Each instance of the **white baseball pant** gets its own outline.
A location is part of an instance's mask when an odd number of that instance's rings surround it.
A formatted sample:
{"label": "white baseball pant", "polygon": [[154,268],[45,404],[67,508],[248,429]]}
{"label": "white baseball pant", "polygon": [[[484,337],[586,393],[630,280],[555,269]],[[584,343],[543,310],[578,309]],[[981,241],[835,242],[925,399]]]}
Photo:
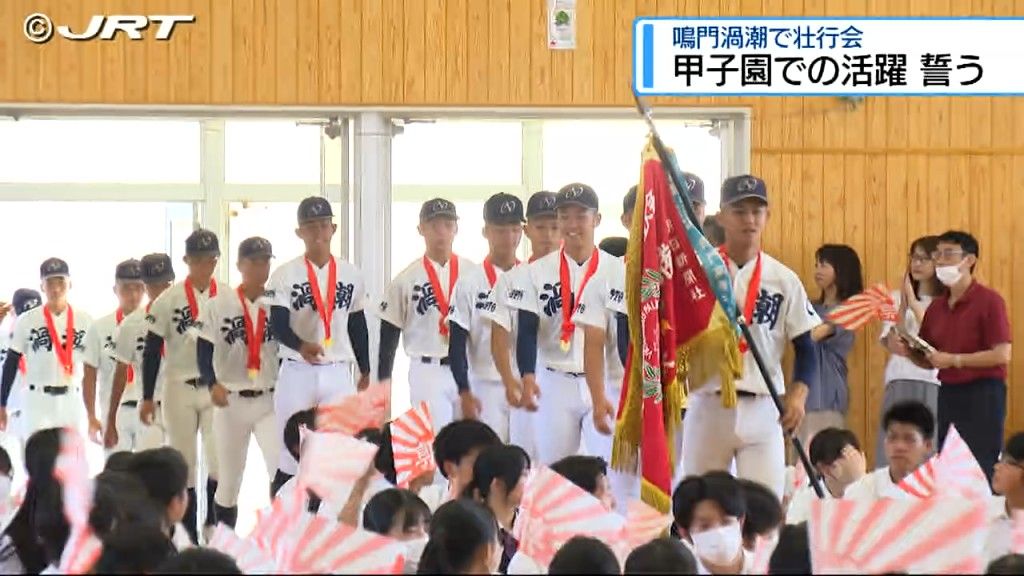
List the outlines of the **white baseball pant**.
{"label": "white baseball pant", "polygon": [[561,459],[579,453],[582,446],[588,446],[591,454],[600,455],[606,446],[610,452],[610,437],[603,436],[595,428],[593,422],[592,400],[583,374],[571,374],[540,367],[535,374],[540,391],[538,411],[532,414],[536,432],[535,439],[538,458],[542,465],[549,466]]}
{"label": "white baseball pant", "polygon": [[[622,515],[626,514],[629,501],[640,499],[641,489],[641,483],[638,475],[620,471],[611,468],[611,457],[613,436],[600,434],[594,427],[594,434],[590,436],[585,435],[583,451],[587,454],[602,457],[609,465],[609,483],[616,500],[616,511]],[[606,396],[613,406],[617,408],[621,387],[621,380],[607,380],[605,386]],[[590,426],[593,427],[593,415],[592,410],[587,416]],[[611,422],[613,428],[616,422]]]}
{"label": "white baseball pant", "polygon": [[410,400],[412,407],[416,407],[422,402],[427,402],[431,413],[435,434],[455,419],[461,417],[461,406],[457,386],[449,366],[440,364],[439,359],[430,359],[429,363],[423,362],[422,358],[411,358],[409,372]]}
{"label": "white baseball pant", "polygon": [[481,380],[474,380],[471,384],[472,393],[479,399],[481,404],[480,419],[494,430],[503,443],[508,443],[510,436],[510,408],[505,393],[505,387],[500,380]]}
{"label": "white baseball pant", "polygon": [[81,432],[85,429],[85,413],[84,406],[81,400],[81,389],[77,386],[69,386],[64,394],[56,395],[45,393],[43,385],[29,385],[23,396],[22,429],[26,442],[36,432],[43,429],[67,427],[75,429]]}
{"label": "white baseball pant", "polygon": [[273,399],[276,424],[276,435],[280,447],[277,468],[289,475],[297,475],[298,463],[283,445],[283,432],[288,419],[297,412],[311,408],[324,403],[329,403],[356,392],[352,377],[352,364],[347,362],[313,365],[303,361],[286,359],[282,362]]}
{"label": "white baseball pant", "polygon": [[539,459],[536,448],[534,424],[534,414],[522,408],[511,408],[509,415],[509,443],[521,447],[529,456],[532,463],[537,463]]}
{"label": "white baseball pant", "polygon": [[251,435],[255,437],[262,453],[269,477],[273,479],[283,440],[278,432],[271,391],[266,391],[261,396],[246,398],[234,392],[229,395],[229,404],[225,407],[215,407],[213,421],[219,466],[218,481],[215,502],[218,506],[229,508],[236,507],[245,468]]}
{"label": "white baseball pant", "polygon": [[712,393],[697,393],[690,396],[684,422],[683,455],[685,475],[699,475],[713,470],[729,471],[734,461],[738,477],[759,482],[775,492],[781,501],[785,482],[785,445],[778,412],[770,396],[740,396],[735,410],[724,408],[721,403],[721,397]]}
{"label": "white baseball pant", "polygon": [[201,385],[195,386],[179,381],[169,381],[165,387],[162,405],[163,420],[166,430],[169,445],[181,453],[189,467],[189,477],[188,488],[196,488],[197,434],[202,434],[202,452],[205,469],[212,480],[216,478],[218,467],[214,438],[213,421],[213,406],[208,388]]}
{"label": "white baseball pant", "polygon": [[107,456],[117,452],[138,452],[151,449],[158,448],[164,445],[165,435],[165,429],[163,424],[162,407],[158,407],[152,424],[148,425],[142,423],[138,413],[138,405],[134,405],[122,403],[118,408],[117,419],[117,425],[118,443],[112,448],[106,451]]}

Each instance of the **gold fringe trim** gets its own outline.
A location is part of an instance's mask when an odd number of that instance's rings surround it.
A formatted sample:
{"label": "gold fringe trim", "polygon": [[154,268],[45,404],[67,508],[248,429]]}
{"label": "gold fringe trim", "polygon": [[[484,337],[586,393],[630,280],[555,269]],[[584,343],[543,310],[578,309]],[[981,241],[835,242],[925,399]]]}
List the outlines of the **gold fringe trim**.
{"label": "gold fringe trim", "polygon": [[666,493],[656,486],[652,484],[645,479],[641,479],[641,500],[652,507],[664,514],[671,514],[671,495]]}

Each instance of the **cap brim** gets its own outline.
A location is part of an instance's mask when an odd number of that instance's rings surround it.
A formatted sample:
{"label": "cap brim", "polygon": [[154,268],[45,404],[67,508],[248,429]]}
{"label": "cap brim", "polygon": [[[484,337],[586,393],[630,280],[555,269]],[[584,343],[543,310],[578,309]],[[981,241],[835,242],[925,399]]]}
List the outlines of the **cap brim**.
{"label": "cap brim", "polygon": [[763,204],[767,205],[769,203],[766,197],[762,195],[756,194],[746,194],[744,195],[738,196],[722,203],[724,205],[731,205],[739,202],[744,200],[752,198],[760,200]]}
{"label": "cap brim", "polygon": [[457,214],[453,212],[438,212],[423,216],[420,217],[421,222],[429,221],[435,219],[441,218],[451,220],[460,220]]}
{"label": "cap brim", "polygon": [[141,278],[115,278],[115,282],[119,284],[143,284],[144,280],[140,277]]}
{"label": "cap brim", "polygon": [[51,274],[42,275],[41,280],[45,281],[52,278],[58,278],[58,277],[67,279],[71,278],[69,273],[53,273]]}
{"label": "cap brim", "polygon": [[539,218],[557,218],[557,213],[555,209],[548,210],[544,210],[526,214],[527,221]]}
{"label": "cap brim", "polygon": [[573,205],[584,207],[584,208],[593,210],[597,210],[598,208],[587,203],[579,200],[564,200],[564,201],[557,203],[555,207],[555,210]]}
{"label": "cap brim", "polygon": [[221,253],[219,250],[205,250],[203,251],[196,251],[190,252],[186,251],[186,256],[197,256],[195,257],[211,256],[220,257]]}
{"label": "cap brim", "polygon": [[324,220],[332,220],[335,216],[332,214],[328,214],[326,215],[319,215],[314,217],[310,217],[298,220],[299,225],[310,222]]}
{"label": "cap brim", "polygon": [[504,225],[521,224],[526,222],[525,218],[521,216],[513,216],[509,217],[502,217],[487,219],[485,219],[485,224]]}
{"label": "cap brim", "polygon": [[172,282],[175,280],[175,276],[171,273],[167,273],[162,275],[154,277],[144,277],[142,281],[145,284],[156,284]]}

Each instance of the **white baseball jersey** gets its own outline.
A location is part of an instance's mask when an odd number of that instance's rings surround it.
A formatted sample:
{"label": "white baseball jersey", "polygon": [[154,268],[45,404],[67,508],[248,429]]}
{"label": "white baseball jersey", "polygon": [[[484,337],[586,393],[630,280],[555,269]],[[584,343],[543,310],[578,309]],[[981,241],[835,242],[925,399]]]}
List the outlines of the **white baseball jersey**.
{"label": "white baseball jersey", "polygon": [[230,390],[260,389],[267,390],[275,386],[279,366],[277,342],[273,340],[269,317],[269,308],[263,308],[267,318],[260,348],[260,368],[254,381],[250,380],[247,364],[249,351],[244,314],[249,316],[254,334],[258,328],[259,304],[246,301],[244,311],[236,290],[225,290],[209,302],[202,314],[202,326],[200,337],[214,344],[213,363],[218,382]]}
{"label": "white baseball jersey", "polygon": [[[389,284],[379,305],[379,314],[382,319],[401,329],[405,352],[411,358],[425,357],[443,358],[448,356],[448,341],[440,333],[441,312],[434,291],[423,264],[423,258],[418,258],[401,271]],[[444,266],[430,260],[441,288],[447,294],[450,304],[454,304],[453,294],[458,292],[457,283],[476,265],[467,259],[459,257],[460,272],[452,293],[448,293],[450,281],[451,258]]]}
{"label": "white baseball jersey", "polygon": [[[185,290],[185,282],[179,282],[169,288],[154,301],[146,318],[149,324],[149,331],[163,338],[166,345],[166,353],[160,365],[167,365],[167,378],[176,382],[198,378],[199,374],[196,353],[196,344],[200,328],[199,320],[205,307],[211,299],[212,285],[202,292],[197,289],[193,291],[198,310],[194,318]],[[231,290],[225,285],[217,289]]]}
{"label": "white baseball jersey", "polygon": [[[493,313],[497,310],[492,287],[482,266],[472,265],[460,270],[460,277],[455,290],[456,294],[449,319],[469,332],[468,350],[469,372],[472,380],[482,380],[499,381],[501,377],[495,366],[491,350],[491,337],[490,320],[484,313]],[[505,273],[499,268],[495,267],[496,283]]]}
{"label": "white baseball jersey", "polygon": [[117,318],[119,313],[115,312],[107,315],[93,322],[86,334],[85,344],[86,348],[84,363],[97,370],[97,376],[96,383],[100,414],[105,415],[109,403],[116,364],[115,352],[118,332],[120,328]]}
{"label": "white baseball jersey", "polygon": [[[777,391],[783,395],[785,380],[782,367],[782,359],[788,342],[820,324],[821,320],[815,311],[799,278],[795,273],[773,257],[761,252],[762,267],[760,290],[750,320],[750,331],[758,346]],[[768,395],[768,390],[751,352],[743,353],[743,377],[736,382],[737,390]],[[757,262],[756,257],[739,269],[734,262],[728,261],[730,272],[733,277],[735,299],[743,308],[747,293]],[[706,383],[690,382],[691,391],[712,392],[721,388],[718,375],[713,375]]]}
{"label": "white baseball jersey", "polygon": [[[289,325],[296,335],[304,341],[323,344],[325,337],[324,325],[316,306],[304,255],[281,264],[270,279],[265,297],[272,306],[287,307],[290,312]],[[348,316],[364,309],[367,297],[365,282],[361,271],[352,264],[334,257],[336,265],[336,282],[334,288],[334,310],[330,318],[331,334],[330,348],[325,350],[325,357],[331,361],[352,362],[355,358],[348,332]],[[330,267],[328,263],[321,268],[312,266],[323,303],[328,301],[326,289]],[[280,358],[304,361],[300,353],[286,346],[279,346]]]}
{"label": "white baseball jersey", "polygon": [[488,320],[497,324],[514,335],[517,325],[517,310],[509,306],[508,297],[510,291],[528,280],[528,263],[521,263],[509,271],[500,275],[490,295],[489,304],[481,310],[481,315]]}
{"label": "white baseball jersey", "polygon": [[592,280],[585,289],[582,300],[573,321],[579,325],[600,328],[606,330],[605,343],[605,380],[621,380],[624,373],[624,368],[618,352],[618,335],[616,313],[626,314],[625,291],[625,266],[621,258],[612,257],[603,279]]}
{"label": "white baseball jersey", "polygon": [[[120,402],[138,401],[142,400],[142,359],[145,341],[150,325],[147,319],[148,311],[153,306],[147,306],[134,312],[123,320],[116,337],[114,349],[114,359],[118,362],[127,364],[133,368],[133,380],[127,382]],[[154,400],[158,401],[162,399],[163,380],[167,370],[167,363],[162,361],[158,375]],[[106,410],[109,406],[101,406],[102,410]]]}
{"label": "white baseball jersey", "polygon": [[[51,314],[58,341],[54,342],[48,329],[44,314],[45,305],[29,311],[19,317],[8,349],[21,354],[26,358],[27,369],[23,380],[26,384],[38,386],[70,386],[81,382],[83,362],[85,358],[85,346],[86,334],[92,324],[92,320],[88,313],[70,306],[61,314]],[[73,373],[69,381],[66,377],[53,346],[59,346],[63,348],[67,334],[68,309],[73,309],[74,344],[72,353]]]}
{"label": "white baseball jersey", "polygon": [[[510,285],[506,298],[510,308],[536,313],[539,319],[538,339],[539,357],[544,359],[547,367],[564,372],[583,372],[583,331],[577,325],[568,351],[563,351],[560,344],[563,317],[560,274],[560,262],[563,257],[567,263],[573,303],[578,302],[580,297],[580,288],[590,261],[579,264],[559,250],[527,265],[523,273],[527,278],[518,279],[515,285]],[[588,283],[602,284],[604,275],[608,268],[616,265],[617,258],[603,251],[597,249],[598,265]],[[538,359],[538,370],[543,367]]]}

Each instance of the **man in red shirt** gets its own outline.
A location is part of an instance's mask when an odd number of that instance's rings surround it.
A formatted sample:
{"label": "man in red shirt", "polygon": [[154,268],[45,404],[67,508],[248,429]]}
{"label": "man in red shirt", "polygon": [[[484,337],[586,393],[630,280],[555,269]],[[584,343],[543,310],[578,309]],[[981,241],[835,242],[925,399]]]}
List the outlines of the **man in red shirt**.
{"label": "man in red shirt", "polygon": [[911,352],[909,358],[923,367],[939,369],[938,377],[942,385],[938,397],[938,439],[941,448],[950,425],[954,425],[972,451],[990,481],[1001,450],[1006,412],[1006,387],[1007,367],[1011,358],[1011,330],[1004,300],[997,292],[974,279],[973,274],[979,255],[979,244],[971,234],[960,231],[949,231],[939,236],[937,250],[932,255],[936,268],[936,276],[948,289],[947,294],[936,297],[926,311],[919,336],[937,350],[926,354]]}

